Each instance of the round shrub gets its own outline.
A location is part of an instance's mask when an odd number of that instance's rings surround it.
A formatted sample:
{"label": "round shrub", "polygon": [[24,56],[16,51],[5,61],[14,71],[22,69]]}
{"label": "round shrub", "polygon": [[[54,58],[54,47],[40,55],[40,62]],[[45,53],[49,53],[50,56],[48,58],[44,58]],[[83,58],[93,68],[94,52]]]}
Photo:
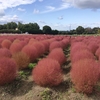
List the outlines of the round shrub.
{"label": "round shrub", "polygon": [[13,53],[12,58],[14,58],[14,60],[15,60],[17,64],[17,68],[19,69],[23,69],[27,68],[30,62],[30,60],[28,56],[23,52],[19,52],[14,54]]}
{"label": "round shrub", "polygon": [[63,44],[63,48],[64,48],[68,47],[69,43],[69,40],[68,39],[64,39],[62,40]]}
{"label": "round shrub", "polygon": [[11,58],[12,56],[12,55],[10,51],[11,50],[9,50],[5,48],[0,48],[0,58],[3,57],[7,57]]}
{"label": "round shrub", "polygon": [[0,85],[4,85],[4,84],[12,82],[16,77],[17,73],[17,67],[16,63],[13,59],[4,57],[2,58],[0,58]]}
{"label": "round shrub", "polygon": [[48,39],[50,45],[53,41],[54,42],[57,40],[55,38],[50,38],[52,39]]}
{"label": "round shrub", "polygon": [[28,43],[29,44],[34,44],[32,43],[37,42],[39,41],[33,38],[31,38]]}
{"label": "round shrub", "polygon": [[71,46],[70,57],[72,60],[73,55],[77,54],[76,53],[76,52],[80,52],[84,50],[86,50],[90,52],[92,52],[88,49],[87,45],[86,45],[82,42],[74,42],[76,43],[72,43]]}
{"label": "round shrub", "polygon": [[38,54],[37,50],[34,46],[28,45],[27,45],[22,48],[22,52],[26,53],[30,60],[30,62],[34,62],[38,56]]}
{"label": "round shrub", "polygon": [[45,48],[43,44],[39,42],[35,42],[32,44],[30,45],[34,47],[37,49],[37,52],[39,58],[45,51]]}
{"label": "round shrub", "polygon": [[51,43],[49,47],[49,51],[51,51],[56,48],[62,48],[61,44],[57,41],[55,41]]}
{"label": "round shrub", "polygon": [[95,43],[90,43],[88,46],[88,47],[93,54],[95,54],[95,53],[99,46],[98,47],[97,43],[93,42]]}
{"label": "round shrub", "polygon": [[30,39],[26,37],[25,36],[24,41],[28,43]]}
{"label": "round shrub", "polygon": [[45,51],[49,51],[49,46],[50,44],[48,40],[44,40],[40,42],[44,45],[45,48]]}
{"label": "round shrub", "polygon": [[23,47],[24,46],[19,43],[12,43],[9,50],[10,50],[12,54],[19,52],[20,52]]}
{"label": "round shrub", "polygon": [[84,59],[95,59],[94,55],[92,54],[94,53],[92,53],[87,50],[83,49],[82,51],[81,49],[79,53],[79,51],[75,52],[72,56],[71,54],[71,62],[74,63],[79,60]]}
{"label": "round shrub", "polygon": [[58,61],[60,65],[61,65],[66,62],[66,58],[65,54],[64,54],[62,49],[60,48],[56,48],[54,49],[49,53],[48,58],[50,58]]}
{"label": "round shrub", "polygon": [[22,45],[22,47],[23,47],[28,44],[27,43],[26,41],[21,41],[18,43]]}
{"label": "round shrub", "polygon": [[12,42],[15,43],[19,43],[21,41],[18,39],[16,39]]}
{"label": "round shrub", "polygon": [[71,46],[71,54],[76,53],[74,52],[78,51],[85,49],[89,49],[87,47],[87,45],[86,45],[82,42],[74,42],[76,43],[72,43]]}
{"label": "round shrub", "polygon": [[5,48],[9,49],[11,44],[13,43],[9,40],[8,39],[4,39],[1,44],[2,47]]}
{"label": "round shrub", "polygon": [[41,86],[56,86],[60,84],[63,80],[62,71],[58,62],[55,60],[47,58],[44,59],[40,60],[42,61],[39,61],[37,66],[33,69],[32,73],[33,79],[35,82],[36,83]]}
{"label": "round shrub", "polygon": [[70,73],[71,77],[71,79],[73,83],[74,84],[76,89],[77,89],[78,92],[82,92],[88,94],[93,92],[94,87],[96,84],[99,78],[99,69],[98,71],[99,67],[98,61],[97,63],[95,60],[91,59],[83,59],[85,60],[80,60],[73,64],[72,63],[72,68]]}
{"label": "round shrub", "polygon": [[100,47],[96,50],[95,54],[97,57],[98,59],[100,55]]}

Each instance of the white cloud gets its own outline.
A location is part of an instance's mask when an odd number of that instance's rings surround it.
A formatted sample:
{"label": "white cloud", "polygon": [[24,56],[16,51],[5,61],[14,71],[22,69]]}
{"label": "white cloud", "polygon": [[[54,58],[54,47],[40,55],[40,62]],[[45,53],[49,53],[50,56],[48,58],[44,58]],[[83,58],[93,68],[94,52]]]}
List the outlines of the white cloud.
{"label": "white cloud", "polygon": [[14,7],[24,4],[31,4],[37,0],[0,0],[0,9],[5,9]]}
{"label": "white cloud", "polygon": [[58,17],[59,20],[62,20],[63,18],[63,16]]}
{"label": "white cloud", "polygon": [[54,10],[56,8],[52,6],[46,6],[46,8],[50,10]]}
{"label": "white cloud", "polygon": [[42,2],[44,0],[39,0],[39,2]]}
{"label": "white cloud", "polygon": [[5,14],[4,10],[2,9],[0,9],[0,17],[4,16]]}
{"label": "white cloud", "polygon": [[34,14],[38,14],[40,11],[38,9],[34,9],[33,12]]}
{"label": "white cloud", "polygon": [[48,25],[48,23],[46,23],[46,22],[42,20],[38,20],[37,22],[40,27],[41,30],[43,27],[44,26],[47,24]]}
{"label": "white cloud", "polygon": [[47,13],[51,12],[58,11],[69,8],[70,6],[71,5],[65,2],[64,2],[58,7],[50,6],[46,6],[46,10],[45,10],[39,13]]}
{"label": "white cloud", "polygon": [[72,5],[72,6],[85,9],[89,8],[90,9],[100,9],[100,0],[62,0],[62,1]]}
{"label": "white cloud", "polygon": [[20,11],[25,11],[25,9],[19,8],[17,9]]}
{"label": "white cloud", "polygon": [[19,17],[16,15],[12,15],[14,16],[9,15],[5,15],[7,16],[2,16],[4,17],[0,18],[0,24],[3,24],[9,22],[13,22],[11,21],[15,22],[19,22],[18,21],[22,22],[21,18],[20,20]]}
{"label": "white cloud", "polygon": [[42,24],[46,24],[46,22],[42,20],[37,21]]}

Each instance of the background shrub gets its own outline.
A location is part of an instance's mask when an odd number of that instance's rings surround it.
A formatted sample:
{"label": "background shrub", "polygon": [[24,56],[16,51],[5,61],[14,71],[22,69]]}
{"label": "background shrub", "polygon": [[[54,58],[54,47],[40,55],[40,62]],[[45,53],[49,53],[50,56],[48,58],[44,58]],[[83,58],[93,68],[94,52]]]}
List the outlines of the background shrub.
{"label": "background shrub", "polygon": [[5,48],[0,48],[0,58],[3,57],[7,57],[11,58],[12,56],[12,55],[10,51],[11,50],[9,50]]}
{"label": "background shrub", "polygon": [[23,47],[24,46],[19,43],[12,43],[9,50],[10,50],[12,54],[16,53],[21,51]]}
{"label": "background shrub", "polygon": [[92,55],[94,54],[85,49],[82,50],[78,51],[77,51],[72,55],[71,56],[71,62],[74,63],[79,60],[88,59],[95,59],[94,55]]}
{"label": "background shrub", "polygon": [[28,45],[27,45],[22,48],[22,52],[23,52],[29,57],[30,61],[30,62],[34,62],[38,56],[38,54],[37,50],[34,46]]}
{"label": "background shrub", "polygon": [[97,43],[93,42],[89,44],[88,47],[93,54],[95,54],[96,51],[99,47]]}
{"label": "background shrub", "polygon": [[1,44],[2,47],[5,48],[9,49],[11,44],[13,43],[9,40],[8,39],[4,39]]}
{"label": "background shrub", "polygon": [[49,53],[48,58],[50,58],[58,61],[60,65],[61,65],[66,62],[66,58],[65,54],[64,54],[62,49],[60,48],[56,48],[54,49]]}
{"label": "background shrub", "polygon": [[23,69],[27,68],[30,62],[30,60],[28,56],[23,52],[19,52],[14,54],[13,53],[12,58],[14,58],[14,60],[15,60],[17,64],[17,68],[19,69]]}
{"label": "background shrub", "polygon": [[55,41],[51,43],[49,47],[49,51],[51,51],[56,48],[62,48],[61,44],[57,41]]}
{"label": "background shrub", "polygon": [[100,47],[96,50],[95,54],[98,59],[100,55]]}
{"label": "background shrub", "polygon": [[35,42],[32,44],[30,45],[34,47],[37,49],[37,52],[39,58],[45,51],[45,48],[43,44],[39,42]]}

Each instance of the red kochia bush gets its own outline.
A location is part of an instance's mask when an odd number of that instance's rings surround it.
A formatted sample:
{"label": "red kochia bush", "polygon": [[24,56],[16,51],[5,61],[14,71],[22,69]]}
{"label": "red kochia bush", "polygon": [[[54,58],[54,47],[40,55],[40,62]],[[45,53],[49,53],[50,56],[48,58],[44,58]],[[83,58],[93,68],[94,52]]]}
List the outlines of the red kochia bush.
{"label": "red kochia bush", "polygon": [[[45,48],[44,45],[41,43],[40,42],[34,42],[33,44],[31,44],[31,46],[35,47],[37,49],[38,57],[41,56],[45,52]],[[30,45],[30,44],[29,44]]]}
{"label": "red kochia bush", "polygon": [[14,60],[15,60],[17,64],[17,68],[19,69],[23,69],[27,68],[30,62],[30,60],[28,56],[23,52],[19,52],[14,54],[13,53],[12,58],[14,58]]}
{"label": "red kochia bush", "polygon": [[23,47],[24,46],[19,43],[12,43],[9,50],[10,50],[12,54],[19,52],[20,52]]}
{"label": "red kochia bush", "polygon": [[95,53],[95,54],[97,57],[98,59],[100,55],[100,46]]}
{"label": "red kochia bush", "polygon": [[90,52],[86,45],[83,43],[79,42],[79,44],[77,41],[75,44],[74,42],[71,46],[70,56],[72,59],[73,54],[74,56],[76,52],[79,52],[83,50],[86,50]]}
{"label": "red kochia bush", "polygon": [[56,48],[54,49],[49,53],[48,58],[50,58],[58,61],[60,65],[61,65],[66,62],[66,58],[65,54],[64,54],[62,49],[60,48]]}
{"label": "red kochia bush", "polygon": [[15,79],[16,77],[17,70],[17,66],[14,60],[10,58],[8,58],[2,57],[4,58],[0,58],[0,85],[5,85],[3,84],[9,83]]}
{"label": "red kochia bush", "polygon": [[27,43],[26,41],[21,41],[18,43],[22,45],[22,47],[23,47],[28,44]]}
{"label": "red kochia bush", "polygon": [[33,69],[32,73],[33,79],[35,82],[36,83],[39,85],[44,86],[56,86],[60,84],[63,80],[62,71],[58,62],[55,60],[47,58],[44,58],[46,59],[41,59],[43,60],[39,61],[37,66]]}
{"label": "red kochia bush", "polygon": [[38,56],[38,54],[37,49],[33,46],[29,45],[27,45],[22,48],[22,52],[26,53],[29,58],[30,58],[30,62],[34,62]]}
{"label": "red kochia bush", "polygon": [[68,39],[64,39],[62,40],[63,44],[63,48],[66,48],[69,44],[69,40]]}
{"label": "red kochia bush", "polygon": [[33,38],[31,38],[28,43],[29,44],[34,44],[32,43],[37,42],[39,41]]}
{"label": "red kochia bush", "polygon": [[75,52],[71,57],[71,62],[74,63],[79,60],[84,59],[95,59],[94,55],[90,52],[87,50],[84,49],[79,52]]}
{"label": "red kochia bush", "polygon": [[50,44],[48,40],[44,40],[40,42],[44,45],[45,48],[45,51],[49,51],[49,46]]}
{"label": "red kochia bush", "polygon": [[97,82],[99,78],[99,72],[98,68],[99,70],[98,62],[94,61],[96,60],[90,59],[83,59],[85,60],[81,60],[73,64],[72,63],[72,68],[70,73],[71,75],[71,79],[74,84],[76,89],[80,92],[86,93],[89,94],[87,93],[92,93],[93,90],[95,85],[96,85]]}
{"label": "red kochia bush", "polygon": [[95,43],[90,43],[88,46],[88,47],[93,54],[95,54],[95,53],[98,48],[99,47],[97,43],[93,42]]}
{"label": "red kochia bush", "polygon": [[21,41],[18,39],[16,39],[12,42],[15,43],[19,43]]}
{"label": "red kochia bush", "polygon": [[2,47],[5,48],[9,49],[11,44],[13,43],[9,40],[8,39],[4,39],[1,44]]}
{"label": "red kochia bush", "polygon": [[56,48],[62,48],[61,44],[57,41],[55,41],[51,43],[49,47],[49,51],[51,51]]}
{"label": "red kochia bush", "polygon": [[12,56],[12,54],[11,54],[10,50],[9,50],[5,48],[0,48],[0,57],[7,57],[11,58]]}
{"label": "red kochia bush", "polygon": [[87,45],[86,45],[82,42],[74,42],[76,43],[72,43],[71,46],[71,53],[75,53],[77,51],[85,49],[89,49],[87,47]]}

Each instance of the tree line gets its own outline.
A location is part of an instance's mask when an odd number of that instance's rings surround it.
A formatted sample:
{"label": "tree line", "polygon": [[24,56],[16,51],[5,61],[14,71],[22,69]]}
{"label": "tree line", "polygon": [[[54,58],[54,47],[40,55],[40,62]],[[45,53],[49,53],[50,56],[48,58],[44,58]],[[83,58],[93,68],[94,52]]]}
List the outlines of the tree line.
{"label": "tree line", "polygon": [[79,26],[75,29],[71,30],[67,31],[69,30],[64,31],[52,30],[52,28],[51,27],[47,25],[43,26],[42,30],[41,30],[39,25],[37,23],[33,23],[23,24],[20,22],[17,23],[13,22],[8,22],[8,23],[1,25],[0,23],[0,33],[17,33],[21,34],[26,32],[30,34],[52,34],[57,35],[55,34],[63,35],[61,34],[67,35],[71,35],[76,34],[80,35],[81,34],[96,34],[100,33],[100,28],[98,27],[91,28],[89,27],[85,28],[81,26]]}
{"label": "tree line", "polygon": [[78,28],[68,31],[66,31],[66,34],[70,34],[71,35],[75,34],[79,35],[84,34],[100,34],[100,28],[99,27],[95,27],[93,28],[89,27],[85,28],[81,26],[76,27]]}
{"label": "tree line", "polygon": [[0,26],[0,33],[20,33],[18,34],[26,33],[26,32],[30,34],[58,34],[59,31],[57,30],[52,30],[50,26],[46,25],[42,27],[44,28],[41,30],[39,25],[37,23],[33,23],[23,24],[20,22],[17,23],[13,22],[9,22],[9,23],[1,25]]}

